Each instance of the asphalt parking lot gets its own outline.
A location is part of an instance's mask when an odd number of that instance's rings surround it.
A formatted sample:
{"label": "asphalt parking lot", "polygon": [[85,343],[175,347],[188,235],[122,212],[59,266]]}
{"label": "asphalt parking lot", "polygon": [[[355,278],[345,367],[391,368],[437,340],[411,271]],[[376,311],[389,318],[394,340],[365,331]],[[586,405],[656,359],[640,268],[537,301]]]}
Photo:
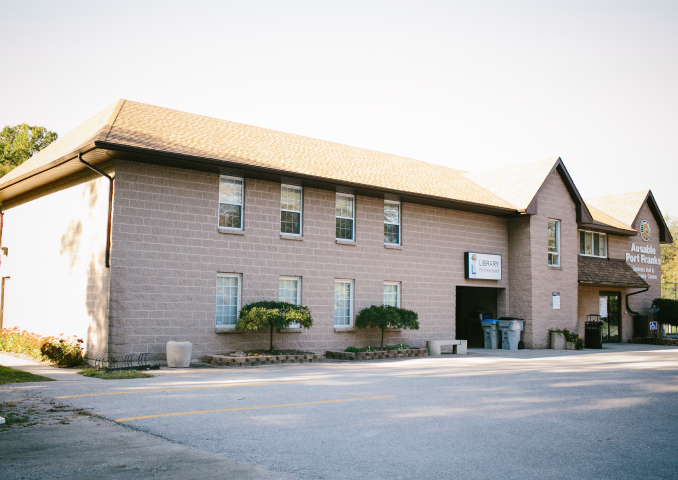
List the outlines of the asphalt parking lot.
{"label": "asphalt parking lot", "polygon": [[615,344],[600,352],[560,352],[550,351],[488,352],[472,349],[467,356],[446,355],[420,359],[386,360],[363,363],[338,362],[319,364],[281,365],[234,369],[217,368],[163,369],[154,378],[112,381],[87,378],[61,370],[52,375],[62,381],[16,385],[32,396],[52,399],[70,407],[84,409],[123,427],[267,471],[301,479],[353,479],[365,476],[376,479],[491,478],[676,478],[678,454],[678,348]]}

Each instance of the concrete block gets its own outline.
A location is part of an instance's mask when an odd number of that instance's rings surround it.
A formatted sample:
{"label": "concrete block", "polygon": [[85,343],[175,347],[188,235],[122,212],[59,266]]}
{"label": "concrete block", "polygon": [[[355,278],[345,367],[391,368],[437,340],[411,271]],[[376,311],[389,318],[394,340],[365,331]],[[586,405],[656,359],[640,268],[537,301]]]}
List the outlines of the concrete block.
{"label": "concrete block", "polygon": [[192,342],[180,342],[168,341],[166,346],[167,360],[168,367],[173,368],[187,368],[190,366],[190,362],[192,350]]}

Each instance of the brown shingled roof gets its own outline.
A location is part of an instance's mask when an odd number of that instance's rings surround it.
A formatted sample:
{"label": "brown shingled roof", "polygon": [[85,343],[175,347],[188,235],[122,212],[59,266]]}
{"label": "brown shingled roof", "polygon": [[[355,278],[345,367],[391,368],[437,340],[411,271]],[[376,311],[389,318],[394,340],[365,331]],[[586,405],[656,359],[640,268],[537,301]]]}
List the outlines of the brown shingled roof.
{"label": "brown shingled roof", "polygon": [[588,284],[612,285],[625,286],[644,287],[648,285],[626,262],[593,257],[579,256],[578,265],[578,279],[579,283]]}
{"label": "brown shingled roof", "polygon": [[558,158],[532,163],[519,165],[485,171],[466,173],[466,177],[491,191],[512,205],[519,210],[526,210],[552,170]]}
{"label": "brown shingled roof", "polygon": [[44,149],[34,155],[28,160],[11,171],[0,179],[0,186],[9,183],[14,179],[24,174],[29,173],[79,149],[95,140],[103,140],[107,134],[123,101],[118,101],[100,112],[72,131],[61,137]]}
{"label": "brown shingled roof", "polygon": [[26,162],[20,167],[0,180],[1,187],[20,175],[45,165],[97,139],[106,143],[201,157],[280,170],[314,177],[382,188],[509,209],[511,205],[464,176],[462,171],[403,157],[301,136],[129,101],[121,100],[103,111]]}
{"label": "brown shingled roof", "polygon": [[643,191],[621,194],[617,194],[591,198],[585,200],[587,204],[622,222],[628,228],[633,229],[633,223],[647,197],[649,192],[647,190]]}
{"label": "brown shingled roof", "polygon": [[635,233],[635,230],[628,225],[621,221],[594,207],[587,202],[587,206],[595,222],[601,223],[607,225],[624,230]]}

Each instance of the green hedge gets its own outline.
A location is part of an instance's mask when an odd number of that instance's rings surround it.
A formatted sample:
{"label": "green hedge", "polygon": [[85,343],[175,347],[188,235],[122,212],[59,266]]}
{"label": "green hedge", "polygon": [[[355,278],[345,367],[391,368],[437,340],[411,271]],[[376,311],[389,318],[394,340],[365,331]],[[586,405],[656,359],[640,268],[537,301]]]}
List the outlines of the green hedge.
{"label": "green hedge", "polygon": [[658,310],[656,318],[660,324],[668,324],[678,326],[678,300],[657,298],[653,300],[652,305]]}

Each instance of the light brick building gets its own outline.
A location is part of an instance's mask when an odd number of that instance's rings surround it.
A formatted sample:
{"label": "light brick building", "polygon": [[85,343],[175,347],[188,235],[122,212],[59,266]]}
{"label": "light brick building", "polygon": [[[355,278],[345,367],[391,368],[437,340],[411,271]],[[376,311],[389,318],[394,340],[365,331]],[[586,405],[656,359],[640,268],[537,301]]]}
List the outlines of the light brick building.
{"label": "light brick building", "polygon": [[[583,333],[587,314],[605,313],[609,318],[606,330],[610,341],[625,341],[633,336],[631,311],[649,314],[651,300],[660,295],[660,266],[653,263],[659,256],[659,243],[673,241],[650,191],[583,201],[560,158],[488,172],[468,173],[406,158],[121,100],[39,153],[0,180],[2,211],[2,327],[18,326],[40,334],[74,334],[85,338],[88,357],[150,352],[162,358],[167,340],[188,340],[194,343],[194,356],[267,346],[267,333],[235,333],[234,325],[239,307],[254,301],[283,299],[309,306],[315,323],[311,329],[289,329],[276,334],[276,346],[317,351],[378,343],[379,332],[353,329],[353,321],[360,310],[373,304],[392,303],[418,312],[421,330],[388,332],[387,341],[422,345],[427,339],[467,338],[474,343],[480,314],[525,318],[523,341],[527,348],[547,348],[549,328],[566,328]],[[495,279],[468,278],[465,253],[497,255],[501,265]]]}

